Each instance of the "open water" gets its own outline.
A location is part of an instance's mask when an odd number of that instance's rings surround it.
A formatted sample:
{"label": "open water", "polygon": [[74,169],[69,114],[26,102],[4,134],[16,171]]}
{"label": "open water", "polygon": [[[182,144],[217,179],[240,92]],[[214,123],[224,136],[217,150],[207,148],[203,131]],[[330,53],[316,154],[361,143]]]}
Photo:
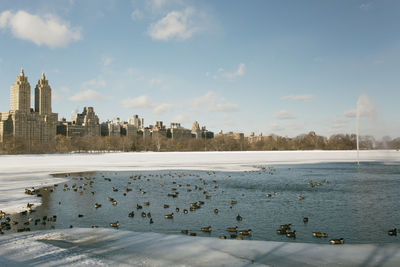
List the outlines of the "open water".
{"label": "open water", "polygon": [[[109,228],[111,222],[119,221],[119,229],[142,232],[157,232],[171,234],[181,234],[181,230],[187,230],[200,236],[215,236],[226,235],[229,239],[231,234],[225,228],[238,226],[238,230],[251,229],[251,235],[243,238],[255,240],[328,243],[330,238],[344,238],[346,243],[377,243],[400,242],[400,236],[388,236],[388,229],[400,228],[400,165],[373,163],[362,163],[359,168],[353,163],[329,163],[267,166],[257,166],[259,171],[245,172],[165,171],[102,172],[71,174],[68,182],[41,190],[44,204],[35,208],[33,213],[12,215],[12,220],[19,223],[12,225],[11,233],[28,226],[31,231],[42,229],[97,226]],[[291,224],[291,231],[296,230],[296,238],[290,238],[285,235],[278,235],[277,231],[281,224]],[[199,208],[190,212],[190,203],[203,201]],[[327,238],[315,238],[312,232],[321,232],[329,234]],[[57,215],[56,222],[46,220],[43,225],[43,216],[51,217]],[[201,227],[211,226],[211,233],[202,232]],[[166,219],[164,215],[173,213],[173,219]],[[118,202],[114,205],[106,197],[112,198]],[[154,222],[150,225],[149,211]],[[95,203],[101,204],[100,208],[95,209]],[[237,215],[241,216],[243,220],[237,221]],[[308,222],[303,222],[304,217],[308,217]],[[127,216],[133,211],[134,217]],[[141,205],[143,209],[137,209],[137,205]],[[182,211],[188,209],[187,215]],[[140,215],[145,211],[146,217]],[[164,209],[164,204],[170,206]],[[171,197],[176,193],[178,197]],[[144,204],[150,202],[149,207]]]}

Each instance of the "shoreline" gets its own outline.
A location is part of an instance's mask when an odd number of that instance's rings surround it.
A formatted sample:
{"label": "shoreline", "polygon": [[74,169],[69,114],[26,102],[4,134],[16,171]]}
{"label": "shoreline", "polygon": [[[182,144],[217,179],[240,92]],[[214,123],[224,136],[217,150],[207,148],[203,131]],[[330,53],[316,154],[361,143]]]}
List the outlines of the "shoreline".
{"label": "shoreline", "polygon": [[[272,265],[281,266],[303,266],[307,265],[322,266],[363,266],[367,265],[376,266],[398,266],[400,262],[400,243],[384,244],[349,244],[339,245],[281,242],[268,241],[224,240],[206,237],[190,237],[183,235],[171,235],[147,232],[134,232],[101,228],[94,229],[82,228],[74,228],[63,230],[53,230],[24,233],[17,233],[0,237],[0,264],[7,266],[37,263],[48,266],[76,264],[94,266],[223,266],[268,266]],[[13,245],[9,246],[12,241]]]}

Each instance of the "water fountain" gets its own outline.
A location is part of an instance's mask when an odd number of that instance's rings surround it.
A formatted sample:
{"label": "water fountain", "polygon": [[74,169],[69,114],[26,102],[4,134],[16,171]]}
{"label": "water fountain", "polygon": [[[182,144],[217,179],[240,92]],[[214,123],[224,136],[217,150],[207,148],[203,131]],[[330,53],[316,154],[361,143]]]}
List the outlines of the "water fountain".
{"label": "water fountain", "polygon": [[360,112],[360,108],[361,104],[360,103],[361,98],[360,96],[357,102],[356,119],[356,138],[357,156],[357,166],[361,165],[360,164],[359,157],[359,126]]}

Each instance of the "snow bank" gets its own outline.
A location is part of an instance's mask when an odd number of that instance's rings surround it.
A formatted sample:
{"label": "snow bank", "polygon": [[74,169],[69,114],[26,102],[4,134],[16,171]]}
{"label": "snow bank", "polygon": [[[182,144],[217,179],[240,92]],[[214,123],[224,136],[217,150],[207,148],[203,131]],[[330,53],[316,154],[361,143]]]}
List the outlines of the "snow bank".
{"label": "snow bank", "polygon": [[[154,170],[179,169],[233,171],[240,171],[253,169],[255,165],[291,164],[325,162],[356,162],[356,151],[263,151],[259,152],[199,152],[125,153],[85,154],[9,155],[0,155],[0,210],[8,212],[20,212],[28,203],[37,203],[40,199],[30,196],[24,195],[24,188],[42,186],[62,182],[63,180],[49,176],[50,173],[58,173],[88,171],[100,171],[113,170],[117,171],[130,170]],[[392,150],[384,151],[360,151],[360,161],[382,161],[392,164],[400,162],[400,152]]]}
{"label": "snow bank", "polygon": [[224,240],[202,237],[192,237],[181,235],[169,235],[154,233],[142,233],[122,231],[107,229],[91,229],[77,228],[77,229],[45,231],[7,235],[0,237],[0,266],[11,266],[33,265],[42,266],[78,265],[101,266],[245,266],[251,264],[255,266],[301,266],[305,265],[320,266],[400,266],[400,244],[372,245],[328,245],[301,243],[294,243],[236,240]]}

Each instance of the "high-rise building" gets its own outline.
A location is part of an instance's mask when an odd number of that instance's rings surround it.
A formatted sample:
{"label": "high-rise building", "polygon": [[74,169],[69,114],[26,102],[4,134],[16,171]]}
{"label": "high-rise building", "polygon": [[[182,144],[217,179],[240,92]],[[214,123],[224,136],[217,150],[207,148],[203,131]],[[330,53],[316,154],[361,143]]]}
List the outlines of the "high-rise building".
{"label": "high-rise building", "polygon": [[15,139],[16,141],[21,140],[30,144],[47,142],[51,140],[55,137],[58,117],[58,113],[52,113],[51,104],[51,89],[43,73],[41,78],[35,88],[35,109],[31,109],[31,88],[28,79],[25,75],[22,68],[10,90],[10,111],[0,113],[0,144]]}
{"label": "high-rise building", "polygon": [[68,137],[97,136],[101,136],[101,130],[98,116],[95,113],[93,107],[84,107],[83,111],[82,113],[78,113],[74,115],[71,122],[67,122],[65,119],[59,122],[57,128],[57,134],[64,135]]}

